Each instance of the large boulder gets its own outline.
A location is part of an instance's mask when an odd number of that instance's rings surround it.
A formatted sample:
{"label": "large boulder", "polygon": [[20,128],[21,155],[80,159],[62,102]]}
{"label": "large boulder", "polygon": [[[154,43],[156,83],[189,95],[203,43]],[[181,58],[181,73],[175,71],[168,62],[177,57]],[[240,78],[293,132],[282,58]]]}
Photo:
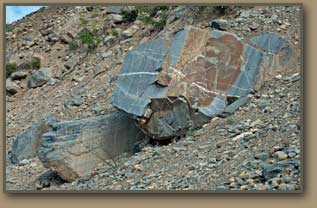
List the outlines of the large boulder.
{"label": "large boulder", "polygon": [[11,162],[15,164],[16,164],[23,160],[24,159],[29,159],[34,157],[37,155],[37,151],[41,145],[41,138],[43,134],[51,130],[52,125],[59,121],[55,118],[51,117],[48,117],[43,120],[35,123],[21,134],[16,137],[13,143],[11,154]]}
{"label": "large boulder", "polygon": [[42,144],[38,152],[39,157],[45,167],[50,168],[57,172],[64,180],[72,181],[79,177],[83,177],[89,174],[99,164],[108,159],[112,159],[124,152],[131,150],[136,142],[145,138],[145,135],[136,127],[135,123],[132,119],[128,118],[126,113],[117,111],[107,115],[70,121],[65,121],[54,124],[51,132],[44,134],[42,138]]}
{"label": "large boulder", "polygon": [[210,120],[213,116],[222,115],[226,112],[231,112],[247,102],[246,98],[250,92],[261,87],[267,71],[270,67],[272,54],[267,55],[265,51],[258,49],[247,44],[234,34],[217,30],[208,30],[192,27],[187,27],[173,35],[146,42],[127,53],[121,72],[117,79],[115,88],[112,98],[112,102],[114,106],[128,113],[137,120],[138,126],[147,134],[156,139],[163,139],[183,135],[188,129],[197,127]]}

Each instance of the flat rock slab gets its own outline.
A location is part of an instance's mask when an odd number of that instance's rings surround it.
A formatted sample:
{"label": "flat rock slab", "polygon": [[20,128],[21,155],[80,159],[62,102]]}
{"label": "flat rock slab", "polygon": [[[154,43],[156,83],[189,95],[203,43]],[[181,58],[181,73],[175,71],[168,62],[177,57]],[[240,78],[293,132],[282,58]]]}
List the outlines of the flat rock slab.
{"label": "flat rock slab", "polygon": [[[112,102],[114,106],[130,114],[138,121],[138,125],[145,133],[154,138],[159,139],[169,138],[183,134],[188,129],[199,126],[214,116],[223,114],[226,108],[227,112],[237,109],[245,103],[245,98],[252,90],[261,88],[267,70],[271,69],[272,54],[246,44],[234,34],[218,30],[208,30],[192,27],[187,27],[182,30],[168,37],[161,38],[147,42],[135,48],[127,53],[121,72],[118,77],[112,98]],[[274,47],[266,44],[271,42],[266,39],[277,39],[269,35],[262,38],[255,38],[258,47],[269,47],[273,52],[284,46],[285,42],[278,41],[273,43]],[[238,99],[244,99],[240,102],[235,102],[234,107],[228,110],[228,106]]]}
{"label": "flat rock slab", "polygon": [[38,152],[39,157],[45,167],[50,168],[57,172],[65,181],[72,181],[79,177],[83,177],[87,175],[101,163],[108,159],[112,159],[124,152],[130,151],[136,142],[145,138],[145,135],[138,129],[133,120],[129,118],[125,112],[120,112],[118,111],[107,115],[70,121],[65,121],[54,124],[51,132],[44,134],[42,138],[42,144]]}

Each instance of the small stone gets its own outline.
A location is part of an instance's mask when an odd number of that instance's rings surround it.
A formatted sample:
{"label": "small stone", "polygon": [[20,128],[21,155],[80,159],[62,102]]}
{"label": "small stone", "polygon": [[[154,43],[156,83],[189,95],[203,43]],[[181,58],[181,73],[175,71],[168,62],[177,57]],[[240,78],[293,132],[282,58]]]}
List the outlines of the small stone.
{"label": "small stone", "polygon": [[288,27],[284,24],[279,27],[283,30],[286,30],[287,28]]}
{"label": "small stone", "polygon": [[250,12],[249,11],[245,11],[240,14],[240,18],[249,18],[250,16]]}
{"label": "small stone", "polygon": [[269,159],[269,154],[264,152],[260,153],[255,155],[255,159],[260,159],[258,160],[267,161],[265,160]]}
{"label": "small stone", "polygon": [[263,184],[255,184],[255,187],[253,187],[257,190],[263,191],[268,190],[268,186]]}
{"label": "small stone", "polygon": [[209,26],[213,29],[222,30],[224,31],[228,29],[228,21],[223,19],[215,19],[217,20],[212,20],[209,24]]}
{"label": "small stone", "polygon": [[273,178],[271,181],[273,186],[276,187],[278,187],[283,181],[283,179],[281,178]]}
{"label": "small stone", "polygon": [[270,19],[273,21],[273,22],[278,20],[278,16],[275,14],[273,14]]}
{"label": "small stone", "polygon": [[12,94],[16,94],[20,89],[20,87],[14,82],[10,79],[7,79],[6,82],[6,89],[8,93]]}
{"label": "small stone", "polygon": [[287,154],[282,151],[278,151],[274,153],[274,156],[278,158],[279,160],[283,160],[287,158],[289,156]]}
{"label": "small stone", "polygon": [[229,178],[228,182],[229,180],[229,183],[234,183],[235,182],[235,178],[234,177],[230,177],[232,178]]}
{"label": "small stone", "polygon": [[134,170],[138,171],[142,171],[143,169],[141,165],[140,164],[136,164],[135,166],[134,164]]}
{"label": "small stone", "polygon": [[290,152],[289,154],[288,152],[288,157],[292,158],[296,156],[297,155],[296,152]]}
{"label": "small stone", "polygon": [[110,35],[106,37],[105,37],[103,41],[103,44],[107,46],[109,46],[113,43],[114,39],[114,36]]}
{"label": "small stone", "polygon": [[52,75],[51,74],[51,70],[48,68],[43,68],[41,69],[40,69],[31,75],[30,79],[28,81],[28,87],[30,88],[34,88],[39,87],[43,85],[49,81]]}
{"label": "small stone", "polygon": [[113,21],[113,23],[118,24],[122,23],[123,19],[122,15],[116,14],[110,14],[109,16],[109,20]]}
{"label": "small stone", "polygon": [[275,79],[280,80],[282,79],[282,75],[278,74],[280,75],[275,76]]}
{"label": "small stone", "polygon": [[31,167],[36,167],[38,165],[34,162],[33,162],[31,163],[30,164]]}
{"label": "small stone", "polygon": [[240,186],[240,189],[243,190],[248,190],[248,185],[244,185]]}
{"label": "small stone", "polygon": [[19,165],[25,165],[29,164],[29,160],[27,159],[22,159],[24,160],[20,161]]}
{"label": "small stone", "polygon": [[101,53],[102,58],[106,58],[111,56],[112,55],[112,51],[106,51],[108,52]]}
{"label": "small stone", "polygon": [[279,189],[283,191],[292,191],[296,190],[296,185],[294,184],[290,184],[282,183],[279,185]]}
{"label": "small stone", "polygon": [[257,120],[251,123],[250,126],[253,127],[260,125],[264,124],[263,123],[260,119],[257,119]]}
{"label": "small stone", "polygon": [[139,29],[139,27],[135,25],[132,26],[126,30],[123,31],[122,34],[125,38],[129,38],[133,36]]}
{"label": "small stone", "polygon": [[11,79],[14,80],[18,80],[23,79],[27,77],[28,73],[27,71],[19,71],[15,72],[11,74]]}
{"label": "small stone", "polygon": [[84,102],[84,100],[82,98],[78,97],[76,97],[78,98],[68,99],[64,101],[64,105],[65,107],[72,106],[79,106],[83,104]]}

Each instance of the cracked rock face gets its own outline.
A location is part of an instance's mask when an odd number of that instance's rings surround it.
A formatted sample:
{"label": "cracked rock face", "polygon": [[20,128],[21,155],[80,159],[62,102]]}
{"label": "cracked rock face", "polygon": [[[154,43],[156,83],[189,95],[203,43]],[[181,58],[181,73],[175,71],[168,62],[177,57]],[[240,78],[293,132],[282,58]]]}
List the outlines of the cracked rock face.
{"label": "cracked rock face", "polygon": [[69,121],[64,121],[56,123],[52,126],[52,131],[45,133],[42,137],[41,146],[38,151],[38,156],[45,167],[50,168],[57,172],[65,181],[72,181],[79,177],[83,177],[87,175],[102,162],[109,159],[113,159],[122,153],[130,150],[136,142],[145,138],[145,136],[136,126],[134,121],[127,117],[126,113],[118,111],[109,114],[105,116],[99,116],[95,117]]}
{"label": "cracked rock face", "polygon": [[[139,127],[148,135],[157,139],[163,139],[182,135],[189,129],[200,126],[214,116],[235,110],[246,102],[248,94],[255,89],[259,89],[266,76],[272,68],[271,63],[276,53],[284,49],[288,42],[279,36],[275,37],[269,34],[256,37],[253,40],[254,47],[245,43],[234,34],[217,30],[211,31],[193,27],[188,27],[167,38],[161,38],[147,42],[127,53],[121,73],[118,77],[112,98],[112,102],[114,106],[132,115],[138,122]],[[268,52],[264,48],[275,49]]]}

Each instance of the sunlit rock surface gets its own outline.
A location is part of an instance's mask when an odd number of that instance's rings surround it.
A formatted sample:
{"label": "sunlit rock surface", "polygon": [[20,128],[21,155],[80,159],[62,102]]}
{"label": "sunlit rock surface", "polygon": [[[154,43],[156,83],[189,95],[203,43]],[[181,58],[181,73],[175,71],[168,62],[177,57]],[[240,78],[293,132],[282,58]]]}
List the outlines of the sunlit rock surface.
{"label": "sunlit rock surface", "polygon": [[198,127],[214,116],[234,111],[247,102],[246,98],[251,91],[260,88],[265,77],[272,69],[271,64],[274,57],[273,53],[278,52],[287,46],[287,41],[276,34],[270,34],[254,37],[252,40],[256,48],[245,43],[234,34],[217,30],[208,30],[192,27],[188,27],[170,36],[150,41],[139,46],[127,53],[121,73],[118,77],[112,98],[112,102],[114,106],[128,113],[137,120],[140,128],[147,134],[157,139],[163,139],[183,135],[188,129]]}

